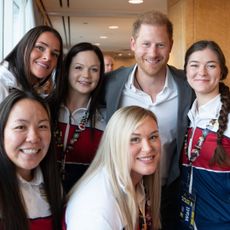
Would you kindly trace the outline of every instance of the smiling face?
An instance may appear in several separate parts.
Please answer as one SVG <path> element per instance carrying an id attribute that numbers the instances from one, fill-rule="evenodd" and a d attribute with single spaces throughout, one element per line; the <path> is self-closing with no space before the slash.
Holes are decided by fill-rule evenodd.
<path id="1" fill-rule="evenodd" d="M 82 51 L 75 55 L 72 60 L 69 71 L 69 87 L 70 93 L 72 92 L 89 97 L 91 93 L 97 86 L 99 81 L 100 75 L 100 62 L 95 52 L 93 51 Z"/>
<path id="2" fill-rule="evenodd" d="M 51 32 L 43 32 L 38 38 L 30 55 L 30 70 L 33 76 L 34 76 L 39 79 L 45 78 L 50 75 L 57 65 L 58 58 L 60 54 L 60 47 L 61 45 L 57 37 Z"/>
<path id="3" fill-rule="evenodd" d="M 161 76 L 165 73 L 167 64 L 171 50 L 173 42 L 169 37 L 166 26 L 142 24 L 136 38 L 132 37 L 131 40 L 131 48 L 134 52 L 137 64 L 140 72 L 148 76 L 153 77 Z"/>
<path id="4" fill-rule="evenodd" d="M 150 175 L 155 172 L 159 165 L 161 146 L 157 125 L 153 118 L 149 117 L 146 117 L 132 134 L 131 136 L 130 143 L 131 165 L 131 174 L 132 180 L 135 186 L 141 179 L 145 175 Z"/>
<path id="5" fill-rule="evenodd" d="M 49 146 L 51 138 L 51 132 L 49 119 L 48 115 L 46 111 L 42 106 L 42 105 L 35 101 L 30 99 L 22 99 L 13 106 L 8 118 L 4 131 L 4 147 L 7 155 L 10 160 L 15 164 L 17 173 L 27 180 L 32 180 L 32 170 L 38 166 L 41 161 L 47 153 Z"/>
<path id="6" fill-rule="evenodd" d="M 211 99 L 217 95 L 218 95 L 219 91 L 219 83 L 221 76 L 221 69 L 218 58 L 214 51 L 208 48 L 205 48 L 205 49 L 198 51 L 193 52 L 190 56 L 186 67 L 186 73 L 188 81 L 190 85 L 194 90 L 197 96 L 197 97 L 204 96 L 207 98 L 205 99 Z"/>

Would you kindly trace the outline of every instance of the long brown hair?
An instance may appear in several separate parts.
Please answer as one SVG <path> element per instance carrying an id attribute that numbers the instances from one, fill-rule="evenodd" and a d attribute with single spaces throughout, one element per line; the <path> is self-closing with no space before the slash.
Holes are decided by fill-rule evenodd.
<path id="1" fill-rule="evenodd" d="M 230 166 L 230 158 L 226 152 L 222 144 L 222 140 L 224 132 L 227 128 L 228 122 L 228 116 L 230 112 L 230 93 L 228 85 L 227 87 L 223 82 L 219 82 L 219 89 L 222 105 L 218 119 L 219 127 L 217 131 L 217 146 L 214 152 L 214 154 L 210 162 L 212 166 L 215 163 L 221 166 L 222 165 L 226 165 Z M 186 69 L 190 55 L 195 52 L 203 50 L 207 48 L 213 51 L 216 55 L 218 59 L 220 65 L 221 71 L 221 80 L 227 79 L 226 78 L 228 74 L 228 69 L 226 65 L 226 61 L 223 52 L 220 47 L 216 42 L 207 40 L 201 40 L 197 42 L 190 46 L 185 55 L 185 58 L 184 69 L 186 73 Z"/>
<path id="2" fill-rule="evenodd" d="M 45 25 L 41 25 L 33 28 L 26 33 L 23 37 L 7 56 L 5 58 L 2 62 L 7 61 L 9 64 L 9 70 L 12 72 L 16 79 L 18 83 L 22 86 L 23 90 L 27 90 L 29 91 L 32 89 L 31 84 L 33 77 L 31 73 L 30 67 L 29 63 L 30 55 L 39 36 L 45 32 L 50 32 L 54 34 L 57 38 L 59 40 L 60 46 L 60 55 L 59 55 L 56 68 L 54 72 L 54 80 L 55 82 L 57 78 L 59 78 L 62 73 L 63 50 L 63 44 L 62 39 L 58 31 L 51 27 Z M 51 79 L 50 78 L 52 74 L 51 72 L 51 75 L 46 78 L 45 80 Z M 42 81 L 43 85 L 46 81 Z"/>

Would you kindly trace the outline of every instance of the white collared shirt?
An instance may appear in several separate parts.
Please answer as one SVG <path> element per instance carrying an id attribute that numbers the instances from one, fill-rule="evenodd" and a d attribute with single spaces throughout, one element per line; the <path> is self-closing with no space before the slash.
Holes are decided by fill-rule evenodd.
<path id="1" fill-rule="evenodd" d="M 79 108 L 75 110 L 71 113 L 69 109 L 63 104 L 62 103 L 60 107 L 59 118 L 58 117 L 59 122 L 75 125 L 79 125 L 82 118 L 87 110 L 88 110 L 90 101 L 89 102 L 86 108 Z M 106 112 L 105 109 L 99 109 L 101 110 L 96 110 L 96 119 L 95 128 L 100 130 L 104 130 L 106 126 L 106 122 L 105 115 Z M 85 127 L 90 127 L 90 121 L 89 120 Z"/>
<path id="2" fill-rule="evenodd" d="M 67 125 L 66 130 L 64 136 L 64 149 L 66 149 L 67 143 L 68 138 L 69 134 L 70 125 L 79 125 L 83 116 L 84 116 L 88 109 L 90 101 L 89 100 L 87 107 L 85 108 L 79 108 L 75 110 L 71 113 L 69 109 L 63 104 L 61 104 L 59 114 L 59 119 L 58 117 L 59 122 L 68 124 Z M 105 129 L 106 125 L 105 113 L 106 113 L 105 109 L 99 109 L 101 110 L 96 110 L 96 114 L 95 127 L 96 129 L 104 131 L 103 130 Z M 88 121 L 86 125 L 86 127 L 90 127 L 90 121 Z"/>
<path id="3" fill-rule="evenodd" d="M 138 89 L 134 85 L 134 78 L 137 65 L 136 65 L 133 70 L 129 77 L 122 94 L 122 98 L 121 102 L 120 107 L 123 107 L 131 105 L 136 105 L 151 110 L 157 116 L 160 136 L 161 140 L 162 147 L 161 156 L 161 169 L 162 185 L 164 185 L 167 179 L 171 160 L 172 156 L 168 153 L 166 153 L 166 147 L 168 148 L 174 142 L 172 148 L 176 148 L 176 139 L 175 141 L 177 130 L 177 123 L 178 101 L 178 95 L 177 86 L 170 72 L 168 66 L 167 68 L 165 84 L 162 90 L 157 94 L 155 102 L 153 102 L 151 96 L 144 92 Z M 173 153 L 173 151 L 170 152 Z"/>
<path id="4" fill-rule="evenodd" d="M 40 167 L 38 167 L 34 172 L 34 177 L 31 181 L 27 181 L 23 179 L 20 175 L 17 175 L 21 192 L 25 202 L 28 218 L 32 219 L 42 217 L 46 217 L 51 215 L 50 206 L 47 200 L 47 198 L 44 186 L 44 181 L 42 173 Z"/>
<path id="5" fill-rule="evenodd" d="M 206 125 L 211 121 L 209 120 L 215 119 L 216 121 L 214 125 L 208 128 L 212 131 L 217 132 L 219 125 L 218 121 L 220 110 L 222 105 L 219 93 L 218 95 L 203 105 L 198 108 L 198 103 L 197 98 L 194 102 L 189 112 L 188 111 L 188 116 L 190 120 L 190 127 L 194 128 L 198 127 L 204 129 L 208 126 Z M 225 136 L 230 137 L 230 122 L 228 122 L 227 128 L 224 133 Z M 228 120 L 230 121 L 230 113 L 228 116 Z"/>

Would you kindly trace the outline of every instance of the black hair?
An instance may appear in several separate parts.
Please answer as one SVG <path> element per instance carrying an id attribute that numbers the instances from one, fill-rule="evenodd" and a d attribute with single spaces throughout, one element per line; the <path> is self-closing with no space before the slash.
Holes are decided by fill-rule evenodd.
<path id="1" fill-rule="evenodd" d="M 25 92 L 15 89 L 4 99 L 0 105 L 0 135 L 1 133 L 0 142 L 0 202 L 1 224 L 4 230 L 8 229 L 13 230 L 29 230 L 29 225 L 27 217 L 26 210 L 24 206 L 24 201 L 20 191 L 18 180 L 16 173 L 16 168 L 12 161 L 8 157 L 5 151 L 4 144 L 4 133 L 5 127 L 11 111 L 14 105 L 18 102 L 24 99 L 30 99 L 40 103 L 50 117 L 49 107 L 45 103 L 42 98 L 31 92 Z M 53 230 L 61 229 L 62 202 L 61 199 L 61 187 L 57 171 L 56 162 L 56 157 L 53 139 L 52 136 L 50 145 L 48 151 L 46 155 L 40 163 L 40 167 L 44 178 L 44 183 L 47 196 L 47 199 L 51 209 L 52 218 L 53 222 Z M 53 132 L 51 127 L 51 137 Z"/>

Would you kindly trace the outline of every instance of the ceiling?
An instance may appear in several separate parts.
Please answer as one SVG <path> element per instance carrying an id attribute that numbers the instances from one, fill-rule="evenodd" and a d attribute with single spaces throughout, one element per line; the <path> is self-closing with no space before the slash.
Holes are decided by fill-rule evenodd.
<path id="1" fill-rule="evenodd" d="M 47 15 L 47 20 L 53 27 L 59 31 L 63 39 L 65 50 L 66 51 L 75 44 L 83 41 L 90 42 L 99 46 L 103 52 L 112 53 L 114 56 L 117 55 L 129 56 L 131 54 L 130 50 L 129 41 L 130 40 L 132 24 L 138 14 L 154 9 L 159 10 L 165 13 L 167 12 L 167 0 L 144 0 L 144 3 L 135 5 L 128 3 L 128 0 L 48 0 L 41 0 L 37 1 L 44 12 L 44 15 Z M 119 29 L 110 29 L 107 27 L 117 25 Z M 105 36 L 108 38 L 100 38 L 100 36 Z"/>

